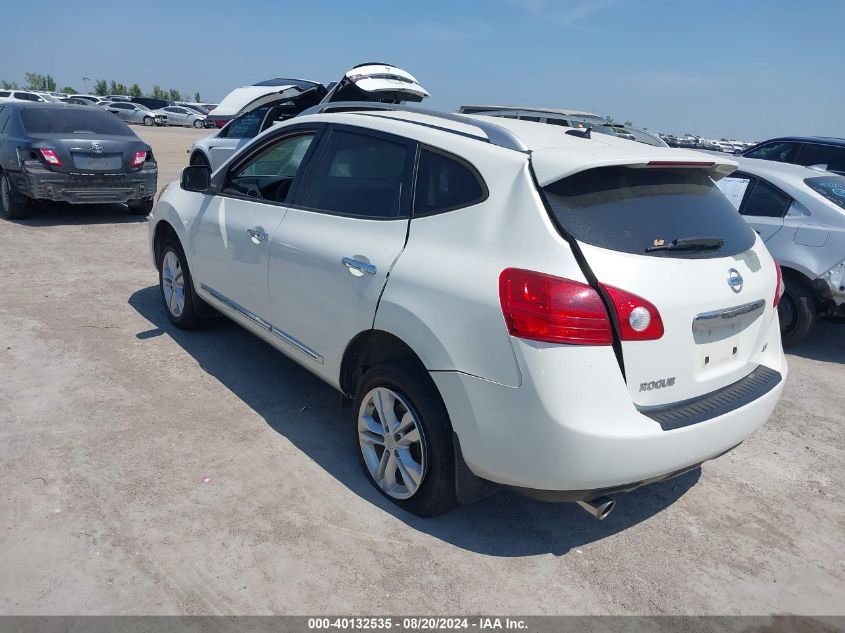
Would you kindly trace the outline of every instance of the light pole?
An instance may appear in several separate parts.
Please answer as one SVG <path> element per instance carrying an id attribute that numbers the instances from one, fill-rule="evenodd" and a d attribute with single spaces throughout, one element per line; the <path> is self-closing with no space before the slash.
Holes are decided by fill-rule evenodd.
<path id="1" fill-rule="evenodd" d="M 85 93 L 87 94 L 89 93 L 88 84 L 90 80 L 90 78 L 86 77 L 84 77 L 82 78 L 84 83 Z"/>

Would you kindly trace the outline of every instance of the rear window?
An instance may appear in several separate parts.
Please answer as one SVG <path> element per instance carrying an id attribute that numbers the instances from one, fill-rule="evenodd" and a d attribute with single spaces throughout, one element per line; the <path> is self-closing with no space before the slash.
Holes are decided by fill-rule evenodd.
<path id="1" fill-rule="evenodd" d="M 564 230 L 580 242 L 617 251 L 654 256 L 688 258 L 724 257 L 744 252 L 756 241 L 754 233 L 704 170 L 605 167 L 585 171 L 556 182 L 544 188 L 554 216 Z M 725 240 L 721 250 L 683 251 L 662 250 L 646 252 L 647 248 L 690 238 L 717 238 Z"/>
<path id="2" fill-rule="evenodd" d="M 225 138 L 253 138 L 259 133 L 261 124 L 269 108 L 265 107 L 259 108 L 241 116 L 230 122 L 225 131 Z"/>
<path id="3" fill-rule="evenodd" d="M 20 115 L 23 126 L 29 133 L 38 134 L 64 134 L 91 133 L 101 135 L 134 136 L 133 132 L 122 122 L 108 111 L 96 109 L 65 109 L 61 107 L 44 107 L 42 108 L 29 108 L 21 110 Z"/>
<path id="4" fill-rule="evenodd" d="M 815 191 L 843 209 L 845 209 L 845 176 L 834 175 L 834 174 L 804 179 L 805 184 Z"/>

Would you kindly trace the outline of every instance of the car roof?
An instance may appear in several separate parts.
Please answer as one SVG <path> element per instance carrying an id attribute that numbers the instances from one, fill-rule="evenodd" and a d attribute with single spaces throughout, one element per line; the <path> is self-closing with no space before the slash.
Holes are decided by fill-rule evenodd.
<path id="1" fill-rule="evenodd" d="M 788 136 L 786 137 L 779 137 L 760 142 L 758 145 L 777 141 L 784 142 L 797 142 L 820 143 L 830 144 L 845 147 L 845 138 L 835 137 L 811 136 Z"/>
<path id="2" fill-rule="evenodd" d="M 461 106 L 461 110 L 471 109 L 475 110 L 504 111 L 528 111 L 538 113 L 543 113 L 554 114 L 573 117 L 594 117 L 604 120 L 603 116 L 593 113 L 582 111 L 539 107 L 523 106 L 501 105 L 476 105 L 470 104 Z M 482 112 L 477 112 L 478 115 Z"/>
<path id="3" fill-rule="evenodd" d="M 739 165 L 738 171 L 762 177 L 788 181 L 800 182 L 807 178 L 833 174 L 829 172 L 795 164 L 769 160 L 748 158 L 739 156 L 734 159 Z"/>
<path id="4" fill-rule="evenodd" d="M 63 102 L 39 102 L 20 100 L 12 100 L 4 103 L 6 105 L 20 109 L 30 109 L 51 108 L 72 109 L 90 111 L 90 106 L 84 106 Z"/>
<path id="5" fill-rule="evenodd" d="M 599 133 L 588 138 L 567 133 L 571 128 L 558 128 L 542 123 L 480 115 L 444 114 L 404 108 L 386 110 L 368 110 L 300 115 L 280 125 L 293 124 L 308 119 L 367 127 L 404 135 L 448 149 L 468 137 L 498 145 L 492 133 L 497 130 L 530 153 L 538 182 L 543 186 L 586 168 L 617 165 L 646 165 L 653 161 L 676 163 L 681 162 L 690 167 L 708 168 L 713 178 L 720 178 L 736 169 L 735 161 L 694 151 L 653 146 Z M 374 119 L 380 119 L 380 125 L 372 125 Z"/>

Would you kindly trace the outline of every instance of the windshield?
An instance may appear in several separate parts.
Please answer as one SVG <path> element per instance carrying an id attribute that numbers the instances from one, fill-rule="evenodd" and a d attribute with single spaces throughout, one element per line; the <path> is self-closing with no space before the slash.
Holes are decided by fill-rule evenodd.
<path id="1" fill-rule="evenodd" d="M 95 109 L 66 109 L 59 107 L 44 107 L 22 109 L 19 116 L 24 127 L 29 133 L 38 134 L 88 134 L 126 136 L 134 136 L 133 132 L 119 119 L 107 111 Z"/>
<path id="2" fill-rule="evenodd" d="M 845 209 L 845 176 L 831 174 L 812 178 L 808 178 L 804 180 L 805 184 L 818 193 L 841 208 Z"/>
<path id="3" fill-rule="evenodd" d="M 544 187 L 554 217 L 565 231 L 581 242 L 617 251 L 663 257 L 723 257 L 741 253 L 751 248 L 755 239 L 754 233 L 704 170 L 615 167 L 602 167 L 581 172 Z M 720 249 L 698 250 L 645 250 L 693 238 L 712 238 L 724 241 Z"/>

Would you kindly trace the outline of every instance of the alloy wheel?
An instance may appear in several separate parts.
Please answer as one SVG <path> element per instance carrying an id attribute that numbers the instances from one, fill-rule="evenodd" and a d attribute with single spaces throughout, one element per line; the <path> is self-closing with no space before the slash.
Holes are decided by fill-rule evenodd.
<path id="1" fill-rule="evenodd" d="M 424 435 L 417 415 L 404 397 L 389 388 L 377 387 L 368 392 L 362 401 L 358 416 L 358 431 L 359 443 L 366 466 L 375 483 L 389 496 L 396 499 L 408 499 L 418 491 L 426 473 L 426 451 Z"/>
<path id="2" fill-rule="evenodd" d="M 165 303 L 168 309 L 173 316 L 178 318 L 183 312 L 185 305 L 185 296 L 184 277 L 180 261 L 176 254 L 172 251 L 168 251 L 165 255 L 162 264 L 162 287 Z"/>

